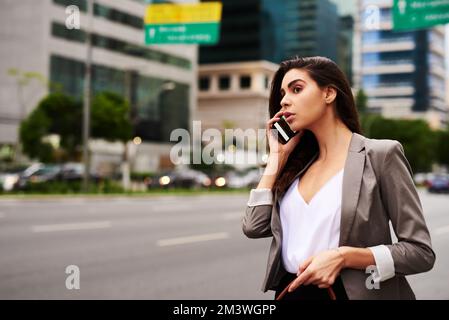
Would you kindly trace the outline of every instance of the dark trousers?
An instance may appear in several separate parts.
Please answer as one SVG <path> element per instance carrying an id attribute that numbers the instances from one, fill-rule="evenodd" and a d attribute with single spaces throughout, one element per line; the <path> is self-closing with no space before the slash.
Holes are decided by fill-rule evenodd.
<path id="1" fill-rule="evenodd" d="M 331 300 L 328 293 L 328 289 L 322 289 L 315 285 L 309 284 L 311 285 L 302 285 L 298 287 L 295 291 L 289 292 L 284 296 L 282 300 Z M 336 296 L 337 300 L 348 300 L 348 298 L 345 290 L 340 276 L 338 276 L 335 281 L 332 287 Z M 280 282 L 275 294 L 275 299 L 287 286 L 287 285 L 297 277 L 296 274 L 286 273 Z"/>

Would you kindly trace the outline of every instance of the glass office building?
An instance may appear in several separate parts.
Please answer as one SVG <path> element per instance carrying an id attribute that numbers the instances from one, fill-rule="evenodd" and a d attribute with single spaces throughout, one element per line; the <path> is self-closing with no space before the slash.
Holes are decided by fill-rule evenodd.
<path id="1" fill-rule="evenodd" d="M 368 96 L 368 104 L 372 111 L 392 116 L 413 116 L 432 115 L 433 120 L 444 124 L 447 120 L 448 109 L 445 100 L 445 41 L 445 33 L 444 26 L 421 30 L 399 32 L 392 30 L 392 1 L 361 0 L 359 4 L 360 20 L 360 72 L 358 80 L 361 88 L 365 90 Z M 372 16 L 380 18 L 374 21 Z"/>
<path id="2" fill-rule="evenodd" d="M 338 18 L 336 5 L 327 0 L 247 0 L 243 1 L 235 0 L 223 0 L 223 6 L 220 41 L 217 45 L 200 47 L 200 64 L 231 62 L 255 61 L 264 60 L 277 63 L 285 59 L 297 56 L 323 55 L 335 60 L 337 56 L 337 34 Z"/>
<path id="3" fill-rule="evenodd" d="M 111 91 L 122 95 L 130 101 L 134 126 L 134 135 L 141 137 L 143 141 L 162 143 L 170 142 L 169 135 L 174 128 L 184 128 L 189 130 L 190 115 L 196 100 L 196 78 L 197 46 L 144 46 L 143 16 L 145 11 L 145 0 L 125 0 L 111 2 L 95 2 L 94 7 L 94 28 L 92 34 L 93 59 L 92 64 L 92 86 L 93 94 L 103 91 Z M 64 92 L 79 99 L 83 97 L 83 88 L 86 52 L 86 30 L 84 25 L 87 6 L 86 0 L 46 0 L 40 1 L 25 0 L 2 5 L 1 22 L 3 30 L 11 30 L 11 35 L 2 35 L 2 69 L 15 68 L 39 73 Z M 12 79 L 3 74 L 1 78 L 3 92 L 0 103 L 0 130 L 3 143 L 16 143 L 19 123 L 52 88 L 41 86 L 28 101 L 23 111 L 18 105 L 16 85 Z M 65 26 L 67 15 L 65 8 L 70 5 L 76 5 L 80 9 L 81 21 L 81 29 L 70 29 Z M 33 33 L 29 28 L 33 21 Z"/>

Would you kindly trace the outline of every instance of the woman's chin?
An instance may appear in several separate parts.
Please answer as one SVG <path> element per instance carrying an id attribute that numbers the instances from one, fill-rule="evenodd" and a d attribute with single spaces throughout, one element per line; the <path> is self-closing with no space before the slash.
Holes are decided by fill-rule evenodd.
<path id="1" fill-rule="evenodd" d="M 300 126 L 294 123 L 293 122 L 290 126 L 291 130 L 295 132 L 298 132 L 303 129 L 302 126 Z"/>

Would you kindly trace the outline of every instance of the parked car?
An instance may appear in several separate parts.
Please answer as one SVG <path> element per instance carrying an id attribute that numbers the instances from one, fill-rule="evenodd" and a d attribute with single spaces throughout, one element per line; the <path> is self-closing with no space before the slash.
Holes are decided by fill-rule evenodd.
<path id="1" fill-rule="evenodd" d="M 180 188 L 194 188 L 209 187 L 211 184 L 211 179 L 205 173 L 196 170 L 183 168 L 163 173 L 157 176 L 146 179 L 146 183 L 148 188 L 171 188 L 175 187 Z"/>
<path id="2" fill-rule="evenodd" d="M 432 193 L 449 193 L 449 175 L 441 174 L 439 175 L 435 175 L 430 181 L 429 179 L 427 190 Z"/>
<path id="3" fill-rule="evenodd" d="M 18 189 L 23 189 L 30 184 L 47 182 L 52 181 L 58 180 L 60 178 L 61 168 L 63 168 L 59 165 L 47 165 L 39 163 L 31 166 L 26 169 L 20 176 L 18 181 L 16 185 Z"/>
<path id="4" fill-rule="evenodd" d="M 256 187 L 259 182 L 261 177 L 261 173 L 260 169 L 256 168 L 245 172 L 236 171 L 232 171 L 228 173 L 226 177 L 227 181 L 227 186 L 231 188 L 252 188 Z"/>
<path id="5" fill-rule="evenodd" d="M 427 174 L 425 173 L 416 173 L 413 177 L 415 184 L 420 185 L 426 185 L 427 179 Z"/>
<path id="6" fill-rule="evenodd" d="M 3 189 L 3 191 L 10 191 L 14 189 L 16 185 L 19 180 L 21 172 L 23 171 L 23 167 L 21 170 L 20 168 L 18 169 L 5 170 L 5 171 L 0 173 L 0 189 Z"/>

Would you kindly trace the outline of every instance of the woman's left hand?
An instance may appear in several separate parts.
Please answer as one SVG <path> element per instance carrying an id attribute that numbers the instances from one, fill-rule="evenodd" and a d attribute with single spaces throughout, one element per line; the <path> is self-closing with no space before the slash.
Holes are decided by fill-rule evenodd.
<path id="1" fill-rule="evenodd" d="M 345 262 L 342 254 L 336 249 L 322 252 L 307 259 L 300 267 L 298 272 L 298 276 L 290 286 L 289 288 L 289 292 L 293 291 L 301 285 L 307 285 L 312 284 L 316 285 L 320 288 L 328 288 L 334 283 L 336 278 L 344 267 Z"/>

